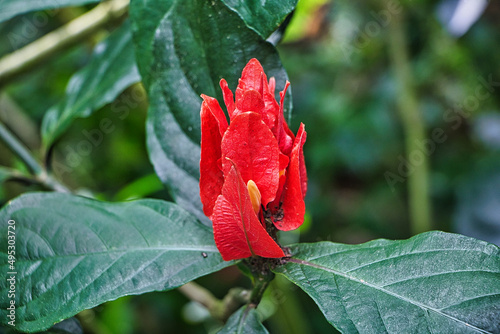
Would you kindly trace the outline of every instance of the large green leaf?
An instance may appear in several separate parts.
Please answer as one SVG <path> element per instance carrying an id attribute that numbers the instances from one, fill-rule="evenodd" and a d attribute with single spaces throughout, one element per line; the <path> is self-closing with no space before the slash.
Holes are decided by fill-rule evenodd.
<path id="1" fill-rule="evenodd" d="M 45 193 L 26 194 L 11 202 L 0 211 L 0 238 L 2 246 L 7 244 L 8 220 L 15 220 L 16 246 L 16 328 L 25 331 L 36 331 L 46 329 L 61 320 L 70 317 L 80 311 L 126 295 L 144 293 L 150 291 L 172 289 L 203 275 L 214 272 L 233 263 L 223 261 L 214 243 L 211 229 L 201 224 L 188 213 L 174 204 L 159 200 L 143 200 L 120 203 L 109 203 L 63 194 Z M 7 280 L 0 281 L 0 322 L 6 323 L 7 291 Z M 11 271 L 7 262 L 7 247 L 2 247 L 0 255 L 0 270 L 4 273 Z"/>
<path id="2" fill-rule="evenodd" d="M 254 307 L 247 306 L 243 306 L 231 316 L 226 324 L 217 334 L 264 334 L 268 333 L 267 329 L 262 324 L 258 313 Z"/>
<path id="3" fill-rule="evenodd" d="M 82 5 L 90 3 L 100 2 L 100 0 L 0 0 L 0 22 L 5 21 L 17 15 L 28 12 L 42 10 L 47 9 L 51 9 L 63 7 L 74 6 Z"/>
<path id="4" fill-rule="evenodd" d="M 115 31 L 104 41 L 97 45 L 88 64 L 78 72 L 72 76 L 67 86 L 65 98 L 59 103 L 48 110 L 43 120 L 42 129 L 43 144 L 47 147 L 55 141 L 69 126 L 75 118 L 90 116 L 93 112 L 116 99 L 121 92 L 132 84 L 141 80 L 136 66 L 131 33 L 129 23 L 125 22 L 122 27 Z"/>
<path id="5" fill-rule="evenodd" d="M 359 245 L 345 245 L 328 242 L 294 245 L 291 249 L 293 256 L 286 265 L 275 269 L 299 286 L 314 299 L 329 322 L 344 333 L 500 333 L 500 249 L 492 244 L 459 235 L 437 232 L 428 232 L 403 241 L 377 240 Z"/>
<path id="6" fill-rule="evenodd" d="M 238 13 L 247 25 L 258 33 L 264 38 L 266 38 L 279 27 L 286 17 L 289 14 L 293 11 L 297 3 L 297 0 L 274 0 L 270 1 L 252 0 L 222 0 L 226 5 Z"/>
<path id="7" fill-rule="evenodd" d="M 201 220 L 207 221 L 202 212 L 198 188 L 200 148 L 200 126 L 199 113 L 202 93 L 222 99 L 218 84 L 221 78 L 226 78 L 231 89 L 235 89 L 239 77 L 248 60 L 254 57 L 261 61 L 268 75 L 276 77 L 278 90 L 283 87 L 287 76 L 281 65 L 276 49 L 254 31 L 247 27 L 239 15 L 225 5 L 221 0 L 209 1 L 197 1 L 193 0 L 179 1 L 149 0 L 151 1 L 132 1 L 130 11 L 133 27 L 138 65 L 149 94 L 150 106 L 147 123 L 147 141 L 150 157 L 157 173 L 162 181 L 170 190 L 178 203 L 192 212 Z M 292 102 L 289 96 L 287 102 Z"/>

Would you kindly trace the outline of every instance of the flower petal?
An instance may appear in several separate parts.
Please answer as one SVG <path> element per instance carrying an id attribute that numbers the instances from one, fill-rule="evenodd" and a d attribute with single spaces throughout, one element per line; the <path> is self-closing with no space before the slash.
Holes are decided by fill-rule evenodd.
<path id="1" fill-rule="evenodd" d="M 268 87 L 269 85 L 269 90 L 270 94 L 274 96 L 275 89 L 276 83 L 274 76 L 273 78 L 272 76 L 269 80 L 269 82 Z"/>
<path id="2" fill-rule="evenodd" d="M 262 78 L 264 77 L 265 81 L 267 81 L 267 78 L 265 74 L 262 66 L 257 59 L 253 58 L 247 64 L 243 70 L 236 92 L 236 99 L 239 100 L 239 92 L 242 93 L 247 90 L 252 89 L 261 92 L 262 90 Z"/>
<path id="3" fill-rule="evenodd" d="M 276 128 L 278 123 L 278 115 L 280 110 L 277 102 L 274 95 L 274 86 L 272 90 L 271 90 L 266 80 L 265 74 L 263 72 L 262 81 L 262 90 L 261 94 L 265 105 L 265 113 L 267 121 L 266 123 L 273 132 L 274 133 L 276 132 Z"/>
<path id="4" fill-rule="evenodd" d="M 260 93 L 255 90 L 251 89 L 243 92 L 240 98 L 236 102 L 236 108 L 238 113 L 249 112 L 249 111 L 258 113 L 262 116 L 266 116 L 264 110 L 264 102 Z M 236 116 L 237 114 L 233 115 Z"/>
<path id="5" fill-rule="evenodd" d="M 231 165 L 227 172 L 221 195 L 217 199 L 212 217 L 214 233 L 214 240 L 222 256 L 225 261 L 244 258 L 254 255 L 270 258 L 277 258 L 285 256 L 282 250 L 277 244 L 269 235 L 259 221 L 253 209 L 249 194 L 246 186 L 235 165 Z"/>
<path id="6" fill-rule="evenodd" d="M 270 209 L 275 212 L 279 210 L 283 189 L 286 181 L 287 175 L 286 170 L 288 166 L 289 162 L 289 157 L 285 155 L 280 152 L 279 163 L 280 167 L 279 168 L 279 186 L 274 201 L 269 205 L 269 209 Z"/>
<path id="7" fill-rule="evenodd" d="M 233 118 L 233 114 L 235 109 L 234 97 L 232 92 L 229 88 L 227 83 L 225 79 L 221 79 L 220 81 L 220 85 L 223 95 L 224 102 L 225 104 L 230 118 Z"/>
<path id="8" fill-rule="evenodd" d="M 245 183 L 252 179 L 255 182 L 261 192 L 264 207 L 275 198 L 279 183 L 279 150 L 277 141 L 271 131 L 266 125 L 259 114 L 251 112 L 247 112 L 238 115 L 232 120 L 222 140 L 222 161 L 223 171 L 227 171 L 231 165 L 227 158 L 234 162 L 240 172 Z"/>
<path id="9" fill-rule="evenodd" d="M 290 83 L 287 81 L 283 90 L 280 94 L 281 99 L 280 100 L 279 114 L 278 117 L 277 133 L 275 134 L 278 141 L 281 152 L 287 155 L 290 155 L 295 138 L 293 134 L 289 128 L 284 117 L 284 101 L 285 95 Z"/>
<path id="10" fill-rule="evenodd" d="M 273 132 L 274 134 L 278 118 L 279 107 L 274 95 L 274 88 L 271 90 L 267 81 L 267 77 L 261 64 L 257 59 L 253 58 L 248 63 L 243 70 L 242 75 L 236 90 L 236 108 L 238 108 L 238 101 L 239 101 L 245 98 L 245 93 L 250 90 L 254 90 L 259 93 L 264 104 L 264 109 L 261 113 L 264 121 Z M 239 108 L 241 112 L 250 111 L 258 111 L 256 110 L 245 109 Z"/>
<path id="11" fill-rule="evenodd" d="M 221 137 L 228 127 L 228 123 L 225 115 L 218 102 L 215 98 L 202 94 L 201 97 L 203 98 L 202 109 L 200 115 L 204 109 L 212 114 L 218 126 Z"/>
<path id="12" fill-rule="evenodd" d="M 269 114 L 265 108 L 265 103 L 260 93 L 252 89 L 243 92 L 240 98 L 236 102 L 236 108 L 233 114 L 233 118 L 238 115 L 244 112 L 254 112 L 260 114 L 264 123 L 271 129 L 274 123 L 274 116 Z M 271 117 L 271 119 L 268 118 Z"/>
<path id="13" fill-rule="evenodd" d="M 216 99 L 202 95 L 203 101 L 200 112 L 201 124 L 201 147 L 200 170 L 200 195 L 203 206 L 204 213 L 209 217 L 212 215 L 213 209 L 217 198 L 220 194 L 224 180 L 222 171 L 218 162 L 221 157 L 221 144 L 222 138 L 228 126 L 225 116 Z"/>
<path id="14" fill-rule="evenodd" d="M 304 124 L 301 123 L 297 135 L 295 139 L 290 157 L 290 161 L 286 173 L 287 173 L 286 180 L 281 199 L 282 204 L 281 206 L 282 214 L 278 215 L 283 219 L 275 219 L 274 223 L 277 228 L 284 231 L 293 230 L 299 227 L 303 222 L 305 211 L 305 206 L 304 199 L 307 188 L 307 177 L 303 160 L 303 146 L 306 140 L 306 133 L 304 129 Z"/>
<path id="15" fill-rule="evenodd" d="M 299 151 L 299 169 L 301 185 L 302 194 L 303 198 L 305 198 L 307 191 L 307 182 L 308 182 L 304 156 L 303 151 L 303 147 L 301 147 Z M 306 136 L 305 131 L 304 132 L 304 136 Z"/>

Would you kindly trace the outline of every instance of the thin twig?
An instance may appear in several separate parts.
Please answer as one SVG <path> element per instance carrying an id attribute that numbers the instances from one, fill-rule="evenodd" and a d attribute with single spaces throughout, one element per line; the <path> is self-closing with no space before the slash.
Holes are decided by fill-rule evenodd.
<path id="1" fill-rule="evenodd" d="M 58 29 L 7 55 L 0 59 L 0 87 L 8 81 L 63 50 L 83 40 L 99 30 L 109 23 L 122 18 L 126 15 L 128 8 L 129 0 L 114 0 L 104 2 L 97 6 L 93 9 L 71 21 Z"/>
<path id="2" fill-rule="evenodd" d="M 249 301 L 250 293 L 249 291 L 239 288 L 234 288 L 230 290 L 223 300 L 217 299 L 211 292 L 194 282 L 190 282 L 178 288 L 178 290 L 191 300 L 197 302 L 206 308 L 210 313 L 213 318 L 223 322 L 226 322 L 230 315 L 236 311 L 241 306 Z"/>
<path id="3" fill-rule="evenodd" d="M 17 155 L 35 177 L 33 181 L 37 182 L 50 189 L 61 192 L 70 192 L 67 187 L 63 185 L 49 175 L 40 163 L 35 159 L 30 151 L 0 122 L 0 139 L 12 152 Z"/>
<path id="4" fill-rule="evenodd" d="M 221 303 L 221 300 L 217 299 L 210 291 L 202 287 L 194 282 L 190 282 L 178 288 L 178 290 L 182 293 L 188 298 L 192 300 L 197 302 L 209 310 L 216 308 L 217 304 Z"/>
<path id="5" fill-rule="evenodd" d="M 28 150 L 2 123 L 0 123 L 0 138 L 11 150 L 13 152 L 19 157 L 30 171 L 32 173 L 36 175 L 41 174 L 43 170 L 43 168 L 36 160 L 31 154 Z"/>
<path id="6" fill-rule="evenodd" d="M 423 118 L 420 111 L 416 94 L 412 78 L 412 73 L 407 48 L 407 41 L 404 29 L 402 14 L 395 14 L 393 18 L 389 31 L 389 51 L 398 89 L 398 106 L 405 134 L 406 155 L 407 159 L 411 163 L 413 154 L 420 153 L 421 161 L 412 165 L 414 169 L 408 177 L 408 185 L 409 207 L 411 230 L 412 234 L 416 234 L 431 230 L 431 213 L 429 195 L 429 182 L 428 161 L 426 152 L 422 152 L 419 143 L 425 142 L 425 127 Z"/>

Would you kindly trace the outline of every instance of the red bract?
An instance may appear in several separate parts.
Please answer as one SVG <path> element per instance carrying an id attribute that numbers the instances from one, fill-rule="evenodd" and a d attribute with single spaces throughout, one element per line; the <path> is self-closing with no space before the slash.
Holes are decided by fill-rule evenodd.
<path id="1" fill-rule="evenodd" d="M 254 255 L 272 258 L 284 257 L 284 253 L 266 229 L 292 230 L 297 228 L 302 224 L 305 211 L 304 199 L 307 189 L 307 178 L 302 149 L 307 136 L 302 122 L 296 136 L 289 129 L 283 114 L 283 104 L 288 81 L 280 95 L 280 104 L 274 98 L 275 81 L 273 77 L 268 81 L 261 65 L 256 59 L 251 59 L 244 69 L 235 94 L 236 101 L 224 78 L 220 83 L 230 122 L 229 126 L 225 115 L 216 99 L 202 95 L 201 124 L 200 194 L 204 212 L 213 221 L 214 237 L 217 246 L 225 261 L 249 257 Z"/>

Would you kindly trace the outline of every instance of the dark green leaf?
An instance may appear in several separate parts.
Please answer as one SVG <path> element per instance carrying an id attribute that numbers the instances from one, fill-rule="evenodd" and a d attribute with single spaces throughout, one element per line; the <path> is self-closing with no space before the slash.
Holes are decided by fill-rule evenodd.
<path id="1" fill-rule="evenodd" d="M 2 246 L 7 244 L 8 220 L 15 220 L 16 246 L 16 329 L 28 331 L 42 330 L 63 319 L 70 317 L 80 311 L 126 295 L 144 293 L 150 291 L 172 289 L 203 275 L 214 272 L 233 263 L 223 261 L 214 243 L 211 229 L 199 223 L 195 218 L 174 204 L 158 200 L 143 200 L 121 203 L 107 203 L 69 195 L 49 193 L 35 193 L 21 196 L 10 203 L 0 211 L 0 236 Z M 5 279 L 0 282 L 0 317 L 3 324 L 6 320 L 6 308 L 9 302 L 6 291 L 7 283 Z M 4 273 L 11 271 L 7 262 L 7 247 L 2 247 L 0 255 L 0 270 Z"/>
<path id="2" fill-rule="evenodd" d="M 171 192 L 177 203 L 184 208 L 196 215 L 196 217 L 206 225 L 212 224 L 203 213 L 199 193 L 199 171 L 200 149 L 199 145 L 191 140 L 181 128 L 168 107 L 162 94 L 156 93 L 151 89 L 149 98 L 150 102 L 147 123 L 147 145 L 150 157 L 158 176 Z"/>
<path id="3" fill-rule="evenodd" d="M 231 316 L 226 324 L 217 334 L 263 334 L 268 333 L 267 329 L 263 325 L 255 308 L 247 306 L 243 306 Z"/>
<path id="4" fill-rule="evenodd" d="M 200 137 L 200 126 L 199 113 L 201 102 L 200 93 L 216 97 L 222 101 L 219 85 L 220 78 L 226 78 L 231 89 L 235 89 L 243 68 L 253 56 L 261 61 L 268 75 L 277 78 L 277 89 L 283 88 L 287 76 L 281 65 L 276 49 L 253 30 L 249 29 L 238 15 L 220 0 L 212 1 L 174 1 L 152 0 L 150 1 L 132 1 L 130 10 L 136 46 L 138 65 L 149 94 L 150 106 L 147 123 L 148 147 L 151 160 L 159 177 L 170 190 L 178 203 L 206 221 L 202 212 L 198 186 L 199 175 Z M 289 96 L 287 102 L 290 106 L 291 100 Z"/>
<path id="5" fill-rule="evenodd" d="M 163 185 L 155 173 L 153 173 L 143 176 L 127 185 L 118 192 L 117 193 L 114 198 L 117 201 L 122 201 L 141 198 L 147 197 L 155 193 L 164 189 Z"/>
<path id="6" fill-rule="evenodd" d="M 0 0 L 0 22 L 5 21 L 15 16 L 26 12 L 65 7 L 82 5 L 91 3 L 100 2 L 100 0 Z"/>
<path id="7" fill-rule="evenodd" d="M 76 318 L 72 317 L 73 318 L 66 319 L 47 330 L 42 332 L 38 332 L 35 334 L 83 334 L 83 330 L 81 327 L 80 323 Z M 15 334 L 20 333 L 12 329 L 14 328 L 10 326 L 4 328 L 0 326 L 0 334 Z"/>
<path id="8" fill-rule="evenodd" d="M 377 240 L 359 245 L 344 245 L 327 242 L 291 246 L 293 257 L 286 265 L 275 269 L 299 286 L 314 299 L 329 322 L 344 333 L 500 333 L 500 249 L 494 245 L 464 236 L 439 232 L 428 232 L 403 241 Z"/>
<path id="9" fill-rule="evenodd" d="M 272 32 L 276 30 L 286 17 L 289 14 L 293 11 L 297 3 L 297 0 L 274 0 L 261 2 L 261 0 L 222 0 L 227 6 L 236 11 L 248 26 L 253 29 L 264 38 L 268 38 Z"/>
<path id="10" fill-rule="evenodd" d="M 74 119 L 80 117 L 88 117 L 96 110 L 111 102 L 126 88 L 141 80 L 136 66 L 130 29 L 130 25 L 126 22 L 118 30 L 114 32 L 104 41 L 97 45 L 88 64 L 71 78 L 66 89 L 66 96 L 62 101 L 47 111 L 42 124 L 42 135 L 44 144 L 47 148 L 66 130 Z"/>

